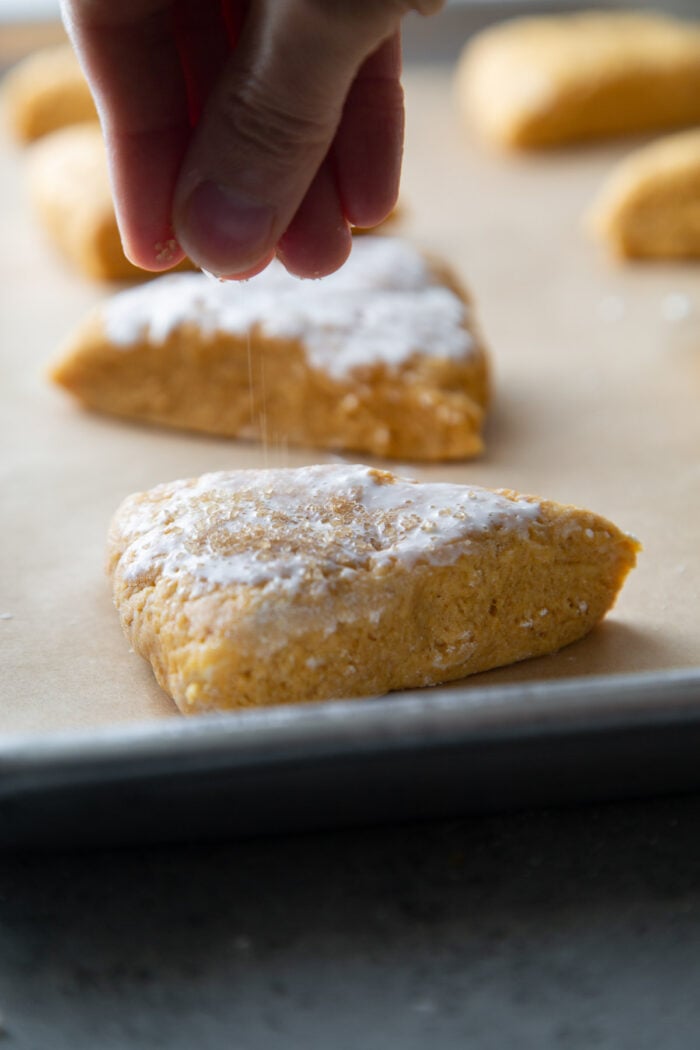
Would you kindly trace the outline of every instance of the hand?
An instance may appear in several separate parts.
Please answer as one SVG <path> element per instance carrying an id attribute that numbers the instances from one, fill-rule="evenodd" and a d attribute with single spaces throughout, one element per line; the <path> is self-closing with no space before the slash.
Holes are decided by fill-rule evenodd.
<path id="1" fill-rule="evenodd" d="M 290 271 L 301 276 L 322 276 L 340 267 L 350 251 L 350 224 L 373 227 L 390 213 L 398 194 L 404 123 L 399 29 L 402 16 L 411 8 L 428 15 L 443 6 L 442 0 L 205 0 L 62 0 L 64 20 L 94 92 L 105 134 L 120 228 L 129 259 L 147 270 L 165 270 L 187 254 L 199 265 L 221 276 L 244 277 L 260 271 L 276 253 Z"/>

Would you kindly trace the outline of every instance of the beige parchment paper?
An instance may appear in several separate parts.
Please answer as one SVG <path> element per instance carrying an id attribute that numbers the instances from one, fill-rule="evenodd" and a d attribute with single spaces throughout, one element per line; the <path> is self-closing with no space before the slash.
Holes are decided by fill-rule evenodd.
<path id="1" fill-rule="evenodd" d="M 508 487 L 590 507 L 639 537 L 645 549 L 612 614 L 590 637 L 559 653 L 465 681 L 479 684 L 688 667 L 700 664 L 700 543 L 700 267 L 691 265 L 615 266 L 581 231 L 582 216 L 609 167 L 631 144 L 531 157 L 502 156 L 489 152 L 462 127 L 454 102 L 450 66 L 410 66 L 406 72 L 408 119 L 401 233 L 450 261 L 471 289 L 494 361 L 495 399 L 487 433 L 487 453 L 479 460 L 433 468 L 392 464 L 408 476 Z M 0 732 L 39 732 L 180 717 L 154 681 L 149 666 L 130 650 L 122 635 L 102 567 L 109 518 L 125 494 L 168 480 L 226 468 L 307 464 L 332 459 L 324 453 L 249 445 L 132 425 L 88 414 L 45 380 L 44 369 L 60 342 L 91 305 L 115 289 L 87 282 L 68 268 L 49 246 L 29 211 L 23 185 L 24 155 L 4 136 L 0 142 L 1 315 L 0 368 Z"/>

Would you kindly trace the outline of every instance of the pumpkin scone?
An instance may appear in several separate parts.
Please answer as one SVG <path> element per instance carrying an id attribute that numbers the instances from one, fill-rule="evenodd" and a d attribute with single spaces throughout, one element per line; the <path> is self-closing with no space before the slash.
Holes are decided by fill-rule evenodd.
<path id="1" fill-rule="evenodd" d="M 459 100 L 468 121 L 490 140 L 507 147 L 538 148 L 677 127 L 700 121 L 700 22 L 683 21 L 666 15 L 642 11 L 588 11 L 556 15 L 524 17 L 500 23 L 477 34 L 466 46 L 458 67 L 457 86 Z"/>
<path id="2" fill-rule="evenodd" d="M 328 465 L 291 469 L 221 472 L 163 485 L 126 498 L 114 517 L 109 534 L 108 561 L 116 606 L 129 643 L 152 665 L 157 680 L 184 713 L 368 695 L 440 683 L 556 650 L 584 636 L 610 609 L 640 546 L 610 522 L 591 512 L 501 490 L 496 491 L 451 484 L 411 482 L 388 472 L 357 465 Z"/>
<path id="3" fill-rule="evenodd" d="M 142 280 L 153 275 L 132 264 L 124 253 L 115 213 L 108 171 L 106 151 L 99 123 L 86 123 L 54 131 L 32 145 L 27 154 L 27 170 L 29 197 L 38 219 L 61 254 L 80 272 L 90 278 L 101 280 Z M 164 262 L 173 254 L 173 244 L 165 242 L 160 249 Z M 192 269 L 192 264 L 186 260 L 174 269 Z"/>
<path id="4" fill-rule="evenodd" d="M 689 131 L 662 138 L 632 153 L 612 170 L 588 216 L 588 227 L 619 257 L 634 259 L 667 259 L 700 258 L 700 127 Z"/>
<path id="5" fill-rule="evenodd" d="M 9 71 L 4 79 L 2 91 L 4 108 L 9 125 L 16 138 L 24 142 L 31 141 L 64 126 L 97 120 L 97 113 L 89 87 L 71 46 L 67 43 L 33 52 Z"/>
<path id="6" fill-rule="evenodd" d="M 414 246 L 401 239 L 367 236 L 356 239 L 349 259 L 339 271 L 320 280 L 298 280 L 276 262 L 246 283 L 218 282 L 202 274 L 168 276 L 121 293 L 100 305 L 70 340 L 50 374 L 88 407 L 119 416 L 219 435 L 293 445 L 362 451 L 382 456 L 427 460 L 445 460 L 473 456 L 482 450 L 481 432 L 488 395 L 487 355 L 475 325 L 472 306 L 446 267 L 429 262 Z"/>

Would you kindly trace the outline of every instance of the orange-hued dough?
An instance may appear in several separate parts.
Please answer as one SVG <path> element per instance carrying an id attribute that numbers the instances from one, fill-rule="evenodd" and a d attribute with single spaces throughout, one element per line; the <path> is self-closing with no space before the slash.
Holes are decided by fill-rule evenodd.
<path id="1" fill-rule="evenodd" d="M 159 683 L 185 713 L 369 695 L 442 682 L 553 651 L 584 636 L 609 610 L 638 553 L 638 542 L 595 513 L 516 494 L 448 484 L 420 484 L 368 467 L 341 464 L 294 469 L 223 472 L 163 485 L 127 498 L 114 516 L 109 535 L 108 564 L 116 606 L 130 645 L 150 662 Z"/>
<path id="2" fill-rule="evenodd" d="M 488 358 L 468 299 L 446 267 L 426 260 L 412 245 L 396 238 L 366 236 L 356 240 L 349 260 L 339 272 L 319 281 L 302 281 L 289 275 L 278 261 L 246 283 L 215 283 L 202 274 L 169 276 L 125 292 L 100 305 L 69 340 L 52 370 L 52 378 L 90 408 L 118 416 L 226 436 L 293 445 L 360 451 L 387 457 L 445 461 L 473 456 L 482 451 L 482 431 L 489 394 Z"/>
<path id="3" fill-rule="evenodd" d="M 16 138 L 26 143 L 62 127 L 85 122 L 97 122 L 97 114 L 90 90 L 71 46 L 66 43 L 33 52 L 8 72 L 3 83 L 3 102 L 9 125 Z"/>
<path id="4" fill-rule="evenodd" d="M 525 17 L 500 23 L 477 34 L 468 44 L 460 61 L 457 77 L 458 98 L 467 118 L 487 139 L 505 147 L 538 148 L 683 126 L 700 121 L 700 24 L 649 11 L 594 11 Z"/>
<path id="5" fill-rule="evenodd" d="M 700 259 L 700 128 L 659 139 L 631 153 L 613 169 L 600 191 L 589 216 L 590 229 L 618 256 L 631 259 Z"/>
<path id="6" fill-rule="evenodd" d="M 30 147 L 27 156 L 27 167 L 29 196 L 38 219 L 63 257 L 85 276 L 99 280 L 142 280 L 153 275 L 131 263 L 124 253 L 116 217 L 108 171 L 106 149 L 98 123 L 87 123 L 60 129 L 47 135 Z M 174 254 L 175 242 L 171 241 L 155 247 L 165 263 Z M 192 269 L 192 264 L 186 259 L 176 269 Z"/>

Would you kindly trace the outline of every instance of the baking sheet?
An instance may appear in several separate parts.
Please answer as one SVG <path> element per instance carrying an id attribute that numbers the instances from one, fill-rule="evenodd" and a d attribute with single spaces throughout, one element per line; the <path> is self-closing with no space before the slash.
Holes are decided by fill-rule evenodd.
<path id="1" fill-rule="evenodd" d="M 408 122 L 403 191 L 403 234 L 450 261 L 472 289 L 494 361 L 496 393 L 482 460 L 432 468 L 392 463 L 392 467 L 415 478 L 502 486 L 590 507 L 639 537 L 645 548 L 611 616 L 585 640 L 551 656 L 478 676 L 448 688 L 453 731 L 469 735 L 469 722 L 459 718 L 460 705 L 473 712 L 473 696 L 503 698 L 526 720 L 533 689 L 544 690 L 553 715 L 567 716 L 566 688 L 577 682 L 578 712 L 634 694 L 630 681 L 646 687 L 646 716 L 617 704 L 617 728 L 656 721 L 683 691 L 682 718 L 689 725 L 700 712 L 699 575 L 700 463 L 700 268 L 692 265 L 617 266 L 581 233 L 581 217 L 610 166 L 631 144 L 527 157 L 506 157 L 489 152 L 462 127 L 453 98 L 451 63 L 410 61 L 406 70 Z M 177 740 L 169 775 L 182 766 L 182 749 L 201 756 L 201 727 L 183 721 L 121 634 L 102 567 L 108 519 L 125 494 L 173 478 L 236 467 L 301 465 L 335 458 L 309 450 L 254 446 L 131 425 L 85 413 L 44 380 L 44 367 L 63 337 L 93 303 L 114 289 L 88 283 L 63 266 L 37 229 L 23 193 L 23 154 L 4 137 L 0 150 L 0 221 L 5 235 L 0 270 L 2 304 L 0 350 L 0 467 L 3 540 L 0 556 L 0 763 L 2 804 L 18 806 L 24 789 L 42 794 L 49 766 L 70 780 L 66 754 L 82 754 L 98 781 L 100 762 L 90 762 L 115 732 L 150 742 L 164 763 L 158 740 Z M 350 762 L 363 748 L 369 702 L 286 711 L 277 731 L 283 739 L 299 721 L 325 717 L 321 709 L 336 708 L 334 739 Z M 236 750 L 237 727 L 252 724 L 233 714 L 225 720 L 228 755 Z M 469 14 L 454 11 L 449 35 L 470 29 Z M 401 735 L 404 708 L 395 696 L 393 734 Z M 422 697 L 426 727 L 430 724 L 430 695 Z M 59 739 L 64 759 L 51 766 Z"/>

